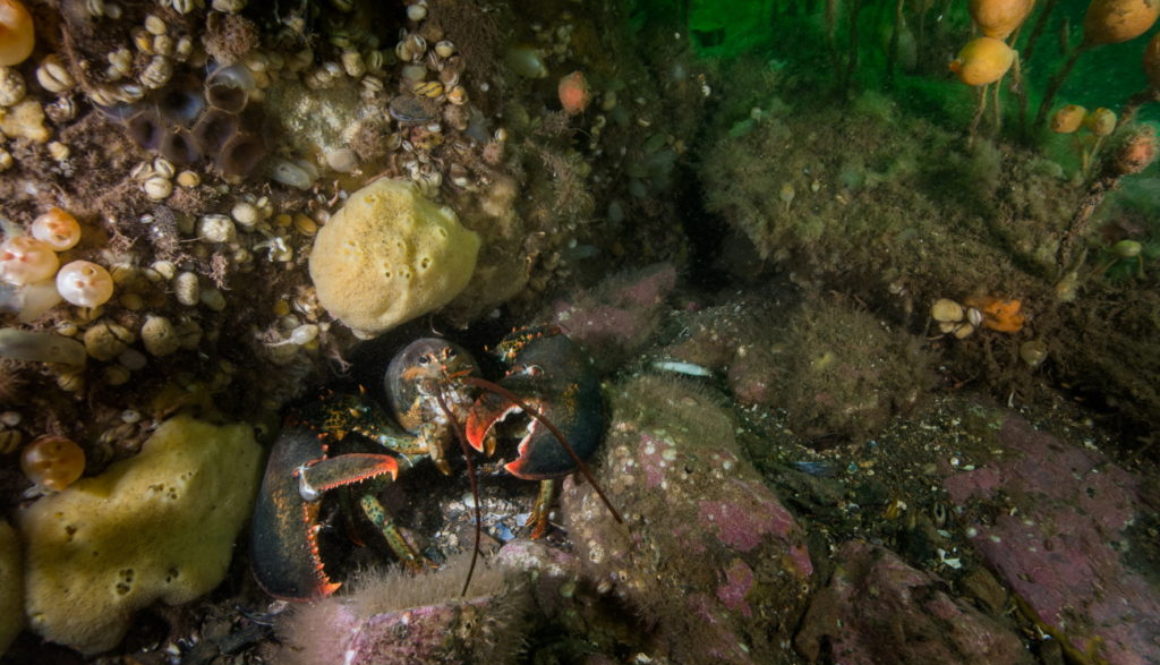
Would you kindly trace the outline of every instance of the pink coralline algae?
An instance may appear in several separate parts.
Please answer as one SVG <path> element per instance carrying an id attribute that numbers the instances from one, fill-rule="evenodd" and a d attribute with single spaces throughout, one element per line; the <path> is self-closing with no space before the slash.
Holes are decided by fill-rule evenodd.
<path id="1" fill-rule="evenodd" d="M 944 484 L 952 500 L 961 505 L 976 500 L 985 502 L 994 519 L 973 522 L 974 544 L 997 574 L 1031 607 L 1048 629 L 1080 652 L 1097 654 L 1099 659 L 1112 665 L 1131 665 L 1160 662 L 1160 589 L 1125 562 L 1123 552 L 1138 551 L 1128 526 L 1147 510 L 1137 491 L 1138 479 L 1097 452 L 1074 446 L 1035 429 L 1021 417 L 1009 415 L 998 432 L 999 446 L 1009 454 L 971 471 L 949 476 Z"/>
<path id="2" fill-rule="evenodd" d="M 835 556 L 836 570 L 828 586 L 816 594 L 795 639 L 795 647 L 811 662 L 832 662 L 847 665 L 875 665 L 888 662 L 903 665 L 1029 665 L 1032 660 L 1013 630 L 962 601 L 946 595 L 947 581 L 909 566 L 890 550 L 860 541 L 851 541 L 840 546 Z"/>
<path id="3" fill-rule="evenodd" d="M 588 348 L 599 366 L 607 368 L 614 367 L 645 342 L 660 322 L 666 299 L 676 284 L 676 268 L 668 263 L 651 266 L 620 277 L 608 279 L 596 290 L 581 294 L 570 300 L 556 302 L 546 318 L 559 326 L 574 339 Z"/>
<path id="4" fill-rule="evenodd" d="M 607 588 L 655 628 L 657 649 L 648 655 L 685 663 L 761 663 L 774 661 L 790 638 L 805 601 L 813 568 L 805 543 L 805 532 L 753 467 L 742 457 L 731 416 L 706 394 L 681 380 L 645 375 L 616 390 L 611 400 L 613 416 L 603 458 L 595 465 L 598 480 L 627 520 L 623 526 L 614 522 L 587 483 L 565 482 L 560 506 L 586 578 L 597 587 Z"/>
<path id="5" fill-rule="evenodd" d="M 745 617 L 752 617 L 752 611 L 745 599 L 755 582 L 753 570 L 740 558 L 734 560 L 725 571 L 725 582 L 717 587 L 716 594 L 721 603 L 731 610 L 738 611 Z"/>

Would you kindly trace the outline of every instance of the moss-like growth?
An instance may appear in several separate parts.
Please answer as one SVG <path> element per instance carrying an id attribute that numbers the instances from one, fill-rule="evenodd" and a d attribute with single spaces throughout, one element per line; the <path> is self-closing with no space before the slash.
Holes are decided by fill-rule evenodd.
<path id="1" fill-rule="evenodd" d="M 913 408 L 931 385 L 930 356 L 922 348 L 920 340 L 902 331 L 891 331 L 872 315 L 839 303 L 808 304 L 791 320 L 785 341 L 783 367 L 776 388 L 781 394 L 777 402 L 785 405 L 791 425 L 800 435 L 826 443 L 837 441 L 858 441 L 872 436 L 884 426 L 895 413 Z"/>

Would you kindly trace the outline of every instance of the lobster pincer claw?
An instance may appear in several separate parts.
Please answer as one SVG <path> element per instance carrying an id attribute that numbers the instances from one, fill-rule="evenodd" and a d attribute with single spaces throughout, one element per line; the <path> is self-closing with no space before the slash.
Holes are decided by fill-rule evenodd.
<path id="1" fill-rule="evenodd" d="M 252 518 L 250 547 L 252 568 L 259 585 L 271 595 L 284 600 L 305 600 L 334 593 L 341 586 L 327 575 L 319 551 L 318 535 L 321 499 L 327 491 L 383 476 L 398 477 L 399 462 L 394 455 L 351 453 L 330 456 L 330 444 L 344 438 L 348 432 L 364 432 L 382 444 L 395 435 L 376 426 L 373 432 L 364 427 L 379 422 L 372 410 L 353 409 L 347 396 L 327 395 L 325 399 L 289 417 L 271 451 Z"/>
<path id="2" fill-rule="evenodd" d="M 467 420 L 466 431 L 470 444 L 481 450 L 487 437 L 493 435 L 496 425 L 513 414 L 523 413 L 527 424 L 517 448 L 518 458 L 504 466 L 512 475 L 525 479 L 538 480 L 562 477 L 577 470 L 577 464 L 564 445 L 570 445 L 576 457 L 585 461 L 597 450 L 605 429 L 604 405 L 598 377 L 581 348 L 563 333 L 522 333 L 502 345 L 504 358 L 509 360 L 510 368 L 497 385 L 519 398 L 519 404 L 503 394 L 486 392 L 478 399 Z M 554 424 L 568 441 L 562 443 L 544 421 Z M 525 413 L 525 407 L 537 414 Z"/>

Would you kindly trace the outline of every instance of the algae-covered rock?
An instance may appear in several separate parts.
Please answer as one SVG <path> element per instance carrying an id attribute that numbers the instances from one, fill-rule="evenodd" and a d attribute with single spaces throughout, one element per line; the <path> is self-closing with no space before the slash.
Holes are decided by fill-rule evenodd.
<path id="1" fill-rule="evenodd" d="M 217 426 L 183 416 L 167 420 L 144 444 L 138 456 L 116 463 L 100 476 L 83 479 L 58 494 L 43 497 L 20 514 L 20 527 L 27 545 L 26 610 L 32 628 L 47 639 L 90 654 L 110 649 L 121 640 L 135 611 L 159 600 L 172 604 L 186 603 L 214 588 L 225 576 L 237 534 L 251 510 L 258 479 L 261 454 L 248 424 Z"/>
<path id="2" fill-rule="evenodd" d="M 410 183 L 381 178 L 353 194 L 347 202 L 317 234 L 310 259 L 310 272 L 320 302 L 331 314 L 356 331 L 365 334 L 376 334 L 445 305 L 466 286 L 474 270 L 480 243 L 478 235 L 461 225 L 452 209 L 439 206 L 416 192 Z"/>
<path id="3" fill-rule="evenodd" d="M 922 340 L 903 331 L 887 329 L 870 313 L 839 303 L 807 303 L 792 319 L 784 337 L 784 352 L 778 359 L 783 369 L 775 378 L 772 403 L 784 406 L 794 431 L 819 442 L 857 441 L 876 435 L 894 415 L 915 408 L 932 382 L 930 373 L 931 357 L 922 347 Z"/>
<path id="4" fill-rule="evenodd" d="M 589 485 L 566 480 L 560 498 L 561 510 L 573 542 L 582 578 L 596 588 L 607 588 L 649 624 L 654 643 L 648 656 L 660 662 L 749 664 L 775 662 L 803 609 L 813 570 L 804 529 L 743 456 L 736 438 L 737 423 L 715 398 L 688 382 L 644 375 L 616 388 L 612 395 L 613 418 L 601 458 L 593 464 L 596 478 L 626 521 L 618 525 Z"/>
<path id="5" fill-rule="evenodd" d="M 4 653 L 23 626 L 23 587 L 20 546 L 16 531 L 5 521 L 0 521 L 0 656 Z"/>

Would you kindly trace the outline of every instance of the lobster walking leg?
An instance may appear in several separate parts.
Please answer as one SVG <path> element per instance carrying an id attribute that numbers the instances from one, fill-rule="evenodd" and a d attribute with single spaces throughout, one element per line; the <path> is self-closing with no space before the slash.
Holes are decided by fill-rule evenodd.
<path id="1" fill-rule="evenodd" d="M 359 502 L 362 512 L 383 536 L 391 550 L 407 568 L 414 572 L 420 572 L 430 567 L 434 567 L 433 563 L 416 550 L 405 538 L 389 512 L 378 499 L 369 494 L 365 494 L 360 497 Z"/>
<path id="2" fill-rule="evenodd" d="M 553 505 L 559 486 L 557 479 L 546 479 L 540 481 L 537 494 L 529 520 L 531 527 L 530 536 L 533 540 L 542 538 L 547 532 L 551 507 Z"/>

